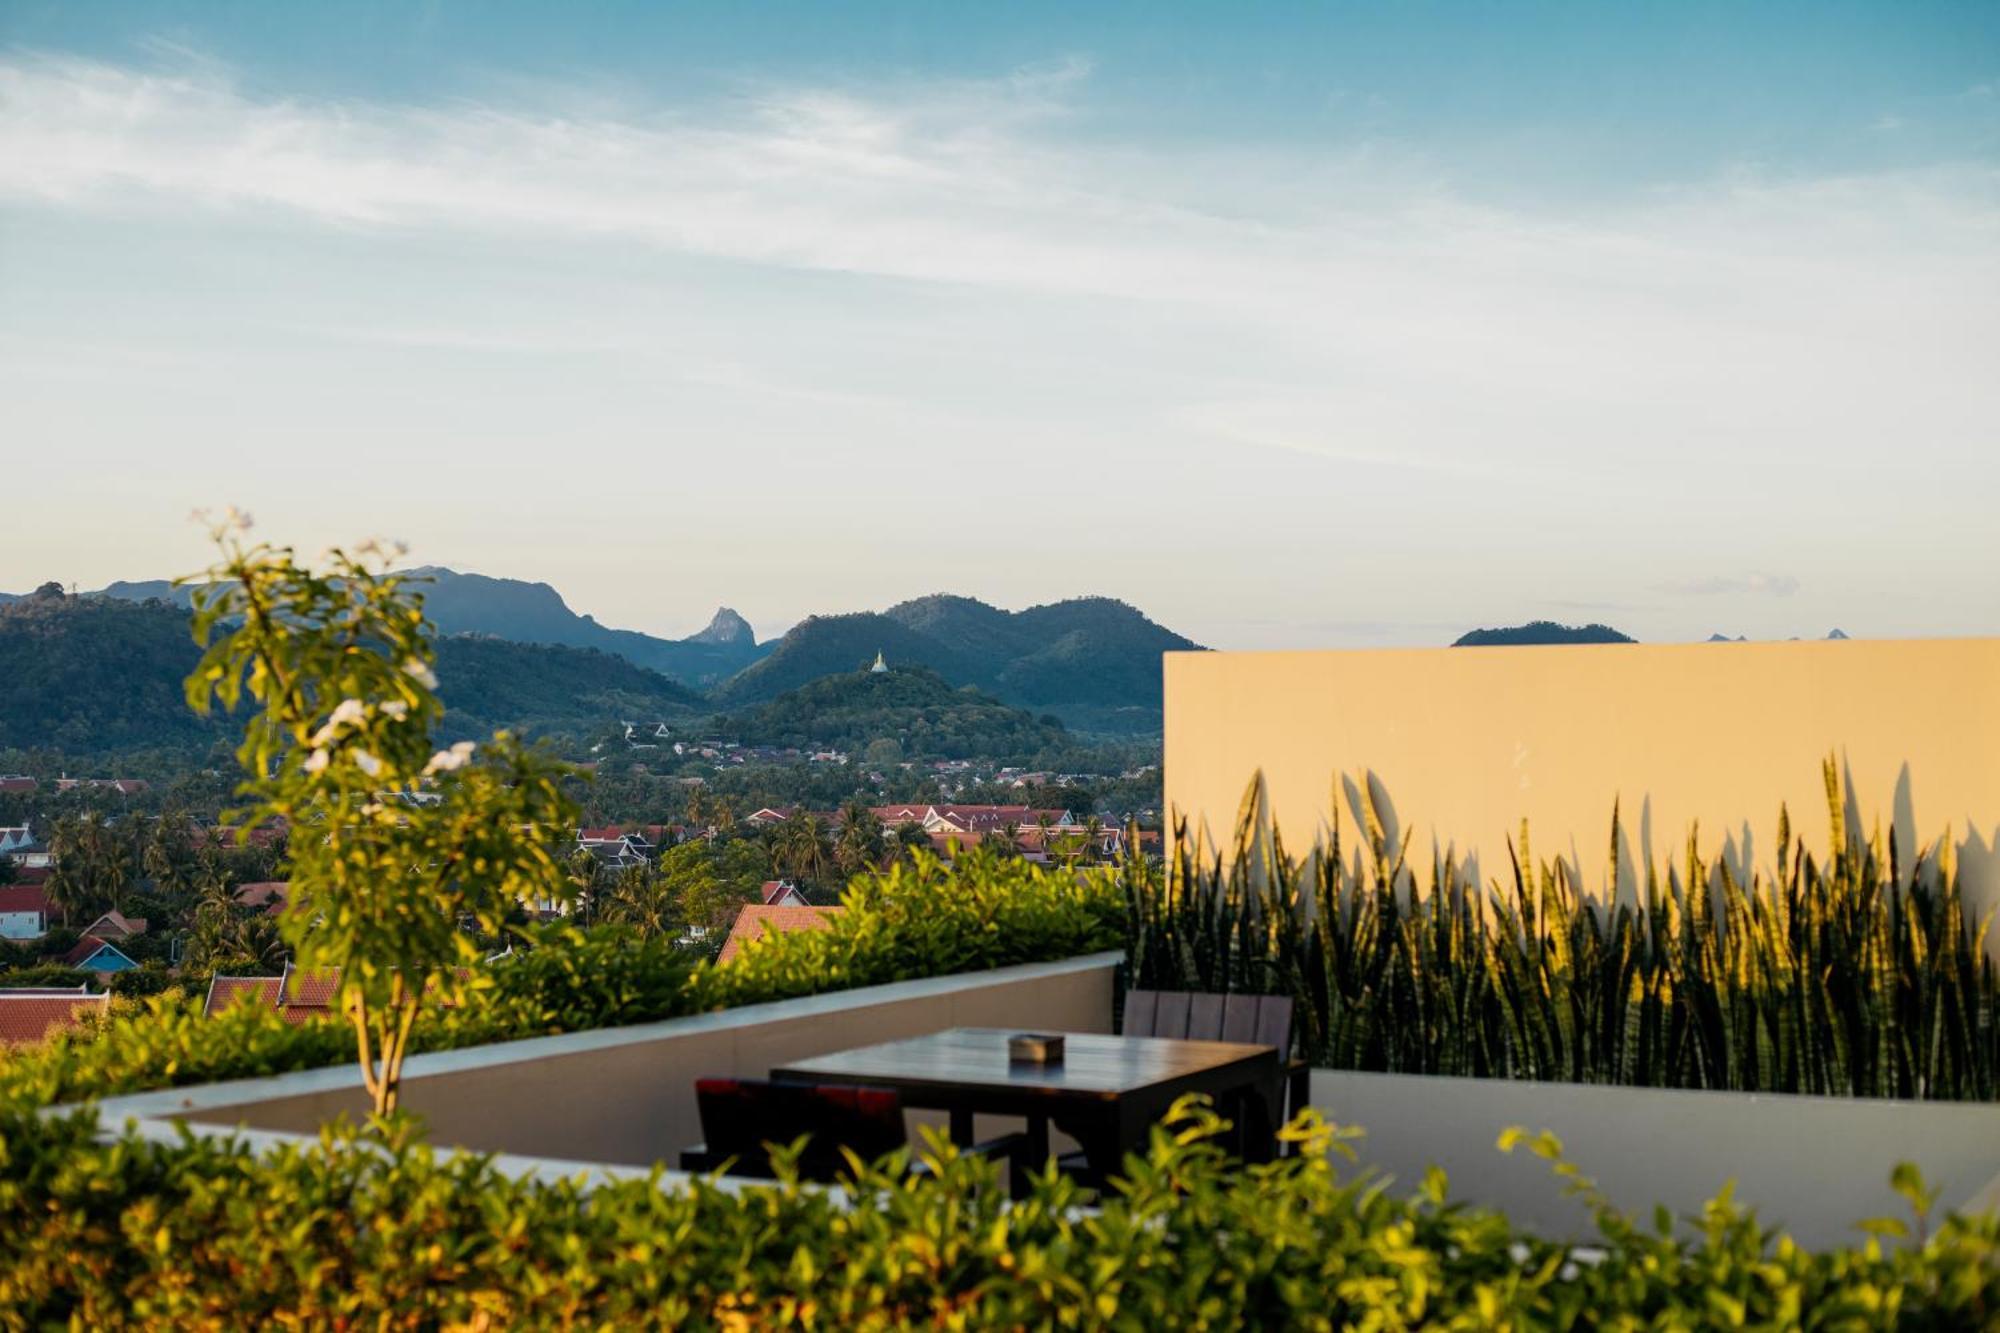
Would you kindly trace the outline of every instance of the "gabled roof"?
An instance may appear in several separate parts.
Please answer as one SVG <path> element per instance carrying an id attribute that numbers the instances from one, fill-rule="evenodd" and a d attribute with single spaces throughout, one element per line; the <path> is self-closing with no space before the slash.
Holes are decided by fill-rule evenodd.
<path id="1" fill-rule="evenodd" d="M 86 934 L 72 949 L 63 955 L 59 961 L 73 967 L 80 967 L 103 951 L 108 951 L 125 960 L 126 964 L 136 967 L 137 963 L 110 941 Z"/>
<path id="2" fill-rule="evenodd" d="M 114 909 L 103 914 L 85 928 L 83 934 L 108 939 L 119 939 L 146 933 L 148 925 L 147 918 L 128 918 Z"/>
<path id="3" fill-rule="evenodd" d="M 765 881 L 761 887 L 761 900 L 764 905 L 795 906 L 803 907 L 810 905 L 805 897 L 794 885 L 782 880 Z"/>
<path id="4" fill-rule="evenodd" d="M 824 929 L 831 925 L 833 916 L 843 910 L 838 907 L 793 906 L 746 904 L 740 910 L 721 951 L 718 961 L 726 963 L 736 957 L 745 942 L 760 938 L 768 933 L 788 933 L 793 931 Z"/>
<path id="5" fill-rule="evenodd" d="M 49 988 L 26 988 L 18 991 L 0 990 L 0 1047 L 40 1042 L 59 1031 L 79 1026 L 87 1015 L 107 1013 L 109 993 L 57 992 Z"/>

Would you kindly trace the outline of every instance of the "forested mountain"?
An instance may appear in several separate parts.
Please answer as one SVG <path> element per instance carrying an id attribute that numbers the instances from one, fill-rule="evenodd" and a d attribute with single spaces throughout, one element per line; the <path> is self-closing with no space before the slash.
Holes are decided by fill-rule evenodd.
<path id="1" fill-rule="evenodd" d="M 1452 646 L 1485 646 L 1632 643 L 1637 641 L 1608 626 L 1595 623 L 1579 627 L 1566 626 L 1548 620 L 1538 620 L 1520 626 L 1474 630 L 1461 636 Z"/>
<path id="2" fill-rule="evenodd" d="M 937 595 L 899 604 L 885 613 L 813 617 L 790 630 L 767 657 L 724 685 L 717 698 L 732 704 L 766 699 L 828 674 L 852 671 L 869 663 L 879 651 L 891 665 L 910 664 L 931 668 L 951 683 L 976 685 L 1006 701 L 1077 718 L 1087 725 L 1139 731 L 1159 726 L 1162 652 L 1197 649 L 1193 642 L 1158 625 L 1130 605 L 1108 598 L 1081 598 L 1010 613 L 968 597 Z"/>
<path id="3" fill-rule="evenodd" d="M 437 672 L 447 711 L 445 730 L 457 737 L 487 734 L 501 727 L 537 732 L 594 730 L 612 721 L 652 721 L 699 714 L 707 705 L 701 694 L 665 676 L 600 650 L 511 642 L 483 635 L 453 635 L 439 639 Z"/>
<path id="4" fill-rule="evenodd" d="M 226 733 L 217 722 L 194 715 L 184 701 L 182 681 L 198 659 L 185 612 L 163 605 L 66 596 L 53 585 L 0 606 L 0 748 L 47 749 L 74 756 L 158 748 L 206 749 Z"/>
<path id="5" fill-rule="evenodd" d="M 768 700 L 821 677 L 855 671 L 883 654 L 891 664 L 928 667 L 953 685 L 975 685 L 1009 703 L 1058 714 L 1073 726 L 1115 732 L 1157 732 L 1161 721 L 1161 653 L 1199 648 L 1191 641 L 1157 624 L 1127 603 L 1104 597 L 1085 597 L 1009 612 L 969 597 L 940 594 L 901 603 L 886 611 L 811 616 L 774 643 L 759 644 L 748 622 L 730 608 L 719 608 L 707 629 L 676 641 L 604 626 L 571 610 L 550 585 L 423 566 L 409 572 L 431 580 L 424 590 L 426 613 L 445 635 L 474 634 L 517 642 L 599 650 L 713 694 L 716 704 L 729 709 Z M 158 598 L 186 607 L 190 591 L 158 580 L 114 583 L 90 596 L 128 601 Z"/>
<path id="6" fill-rule="evenodd" d="M 1008 705 L 972 686 L 954 686 L 934 671 L 921 667 L 904 667 L 878 673 L 864 670 L 824 676 L 719 721 L 717 727 L 745 743 L 788 746 L 827 745 L 864 755 L 869 745 L 885 741 L 895 742 L 896 757 L 912 759 L 982 758 L 1023 763 L 1069 751 L 1072 740 L 1060 723 Z"/>
<path id="7" fill-rule="evenodd" d="M 67 596 L 49 589 L 0 606 L 0 749 L 44 750 L 81 758 L 157 749 L 206 750 L 217 741 L 240 735 L 240 721 L 196 716 L 185 704 L 181 682 L 199 658 L 185 610 L 159 601 L 135 602 L 99 596 Z M 687 715 L 704 706 L 699 695 L 669 679 L 610 654 L 564 647 L 521 644 L 474 636 L 445 636 L 438 642 L 440 692 L 447 706 L 446 732 L 469 734 L 507 725 L 530 733 L 564 729 L 595 729 L 620 720 L 647 720 Z"/>

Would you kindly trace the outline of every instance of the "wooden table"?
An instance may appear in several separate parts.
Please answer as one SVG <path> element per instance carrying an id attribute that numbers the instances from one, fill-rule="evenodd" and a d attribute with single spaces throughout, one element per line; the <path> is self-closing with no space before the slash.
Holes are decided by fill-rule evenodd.
<path id="1" fill-rule="evenodd" d="M 1244 1157 L 1268 1161 L 1276 1151 L 1275 1131 L 1282 1104 L 1284 1068 L 1275 1047 L 1249 1044 L 1067 1033 L 1064 1061 L 1046 1065 L 1010 1061 L 1007 1029 L 957 1028 L 803 1060 L 771 1071 L 773 1080 L 873 1086 L 896 1089 L 906 1105 L 950 1112 L 953 1143 L 970 1146 L 974 1113 L 1023 1116 L 1029 1124 L 1031 1162 L 1047 1160 L 1049 1124 L 1076 1138 L 1100 1180 L 1117 1173 L 1127 1152 L 1144 1150 L 1148 1131 L 1185 1092 L 1205 1092 L 1241 1127 Z"/>

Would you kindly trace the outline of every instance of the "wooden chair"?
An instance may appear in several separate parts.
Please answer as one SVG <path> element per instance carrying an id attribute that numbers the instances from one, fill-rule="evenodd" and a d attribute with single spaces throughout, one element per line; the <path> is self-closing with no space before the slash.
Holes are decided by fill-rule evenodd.
<path id="1" fill-rule="evenodd" d="M 1293 1000 L 1290 996 L 1134 990 L 1127 992 L 1122 1027 L 1123 1035 L 1262 1044 L 1275 1047 L 1286 1064 L 1286 1102 L 1280 1120 L 1296 1113 L 1308 1102 L 1310 1065 L 1293 1054 L 1292 1030 Z"/>
<path id="2" fill-rule="evenodd" d="M 704 1141 L 681 1152 L 680 1165 L 683 1171 L 704 1172 L 722 1169 L 726 1174 L 773 1180 L 770 1145 L 787 1146 L 802 1135 L 810 1136 L 798 1160 L 800 1179 L 831 1183 L 850 1173 L 843 1147 L 868 1162 L 908 1145 L 900 1096 L 891 1089 L 704 1077 L 695 1083 Z M 980 1143 L 962 1151 L 1007 1160 L 1011 1187 L 1018 1188 L 1023 1176 L 1021 1156 L 1027 1137 L 1017 1133 Z M 911 1171 L 923 1175 L 927 1167 L 916 1161 Z"/>

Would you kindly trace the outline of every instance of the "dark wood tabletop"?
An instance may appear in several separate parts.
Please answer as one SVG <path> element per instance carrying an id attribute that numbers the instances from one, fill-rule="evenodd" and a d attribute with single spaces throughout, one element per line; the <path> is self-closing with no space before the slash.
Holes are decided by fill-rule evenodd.
<path id="1" fill-rule="evenodd" d="M 1008 1052 L 1009 1029 L 957 1028 L 802 1060 L 771 1070 L 772 1079 L 894 1088 L 907 1105 L 951 1111 L 953 1139 L 962 1145 L 971 1142 L 971 1117 L 974 1112 L 1027 1116 L 1031 1133 L 1044 1145 L 1049 1121 L 1078 1139 L 1094 1166 L 1107 1172 L 1143 1141 L 1147 1131 L 1184 1092 L 1203 1092 L 1254 1120 L 1247 1156 L 1266 1158 L 1281 1094 L 1282 1065 L 1275 1047 L 1254 1044 L 1066 1033 L 1064 1060 L 1048 1064 L 1013 1061 Z"/>

